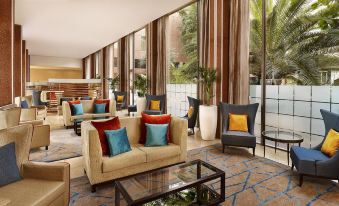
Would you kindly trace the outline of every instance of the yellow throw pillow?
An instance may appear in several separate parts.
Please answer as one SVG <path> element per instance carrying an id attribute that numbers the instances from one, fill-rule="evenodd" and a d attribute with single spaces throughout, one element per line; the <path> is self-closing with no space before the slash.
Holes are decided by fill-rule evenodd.
<path id="1" fill-rule="evenodd" d="M 191 106 L 190 105 L 188 112 L 188 118 L 191 118 L 193 114 L 194 110 L 195 109 Z"/>
<path id="2" fill-rule="evenodd" d="M 246 115 L 233 114 L 229 114 L 229 130 L 232 131 L 237 131 L 248 132 L 248 127 L 247 120 L 248 116 Z"/>
<path id="3" fill-rule="evenodd" d="M 150 105 L 150 110 L 160 110 L 160 101 L 158 100 L 151 100 Z"/>
<path id="4" fill-rule="evenodd" d="M 117 98 L 117 102 L 123 102 L 124 100 L 124 96 L 122 95 L 118 95 Z"/>
<path id="5" fill-rule="evenodd" d="M 321 149 L 322 152 L 330 157 L 334 156 L 339 148 L 339 133 L 336 131 L 332 129 L 328 132 L 328 133 L 324 142 Z"/>

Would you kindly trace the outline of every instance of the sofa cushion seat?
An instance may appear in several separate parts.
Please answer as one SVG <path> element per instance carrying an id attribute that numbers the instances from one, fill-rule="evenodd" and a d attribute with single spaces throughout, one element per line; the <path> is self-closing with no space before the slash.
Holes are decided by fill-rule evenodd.
<path id="1" fill-rule="evenodd" d="M 92 119 L 93 115 L 94 114 L 89 113 L 85 113 L 82 115 L 71 116 L 71 121 L 73 121 L 77 119 Z"/>
<path id="2" fill-rule="evenodd" d="M 300 173 L 307 174 L 316 175 L 316 162 L 319 161 L 325 161 L 331 159 L 328 157 L 320 151 L 318 150 L 314 150 L 301 147 L 293 146 L 292 146 L 290 150 L 291 160 L 292 158 L 293 162 Z"/>
<path id="3" fill-rule="evenodd" d="M 154 161 L 168 158 L 176 156 L 179 156 L 181 152 L 180 147 L 181 146 L 171 143 L 170 142 L 167 146 L 163 146 L 145 147 L 145 146 L 140 144 L 138 147 L 138 148 L 146 153 L 146 156 L 147 162 L 151 162 Z"/>
<path id="4" fill-rule="evenodd" d="M 15 205 L 26 206 L 32 205 L 37 206 L 48 205 L 63 194 L 65 187 L 64 182 L 56 181 L 52 181 L 32 179 L 23 179 L 23 180 L 10 184 L 0 188 L 0 193 L 2 198 L 10 200 L 11 205 Z"/>
<path id="5" fill-rule="evenodd" d="M 104 156 L 102 162 L 103 160 L 103 166 L 102 168 L 104 173 L 106 172 L 110 172 L 116 170 L 129 167 L 136 165 L 141 164 L 146 162 L 146 153 L 134 146 L 131 146 L 131 151 L 114 156 L 115 157 Z"/>

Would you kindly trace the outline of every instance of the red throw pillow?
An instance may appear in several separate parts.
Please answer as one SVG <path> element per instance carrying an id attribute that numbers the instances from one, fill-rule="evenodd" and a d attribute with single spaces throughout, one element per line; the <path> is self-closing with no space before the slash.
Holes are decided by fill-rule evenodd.
<path id="1" fill-rule="evenodd" d="M 109 155 L 109 148 L 105 133 L 104 131 L 107 130 L 115 130 L 120 129 L 120 122 L 118 117 L 113 117 L 115 118 L 106 121 L 102 121 L 98 122 L 91 121 L 92 125 L 97 129 L 99 136 L 101 146 L 103 155 Z"/>
<path id="2" fill-rule="evenodd" d="M 142 117 L 141 118 L 141 136 L 139 140 L 140 145 L 141 144 L 145 144 L 146 140 L 146 127 L 145 123 L 152 124 L 169 124 L 168 130 L 167 133 L 167 142 L 171 142 L 170 135 L 170 129 L 171 115 L 149 115 L 145 113 L 141 113 Z"/>
<path id="3" fill-rule="evenodd" d="M 97 104 L 101 104 L 105 103 L 106 104 L 105 111 L 107 113 L 109 113 L 110 100 L 108 99 L 96 99 L 94 103 Z"/>
<path id="4" fill-rule="evenodd" d="M 73 105 L 77 104 L 81 104 L 80 100 L 77 100 L 73 101 L 68 101 L 71 112 L 71 116 L 72 115 L 74 114 Z"/>

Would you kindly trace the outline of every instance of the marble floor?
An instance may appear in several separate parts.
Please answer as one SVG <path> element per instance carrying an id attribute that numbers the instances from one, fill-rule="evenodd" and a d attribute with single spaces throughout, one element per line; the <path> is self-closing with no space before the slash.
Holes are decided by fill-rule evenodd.
<path id="1" fill-rule="evenodd" d="M 197 127 L 195 134 L 188 136 L 187 145 L 187 150 L 191 150 L 215 144 L 220 143 L 220 139 L 216 139 L 211 141 L 205 141 L 201 139 L 200 133 Z M 71 167 L 71 178 L 79 177 L 84 175 L 83 162 L 83 157 L 78 157 L 74 158 L 60 161 L 61 162 L 66 162 L 70 163 Z M 266 147 L 266 155 L 265 157 L 274 161 L 287 165 L 287 152 L 279 150 L 276 151 L 272 148 Z M 45 121 L 46 124 L 50 124 L 52 129 L 63 128 L 63 121 L 62 116 L 58 116 L 53 114 L 49 114 Z M 256 150 L 256 155 L 263 156 L 264 151 L 262 146 L 258 144 Z M 252 154 L 252 149 L 243 148 L 244 150 L 248 150 Z M 118 116 L 125 116 L 125 113 L 119 113 Z"/>

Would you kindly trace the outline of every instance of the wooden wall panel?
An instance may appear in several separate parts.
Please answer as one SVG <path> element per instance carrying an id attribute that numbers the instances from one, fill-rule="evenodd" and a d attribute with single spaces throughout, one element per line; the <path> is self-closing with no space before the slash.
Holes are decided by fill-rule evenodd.
<path id="1" fill-rule="evenodd" d="M 24 39 L 22 42 L 22 52 L 21 50 L 22 54 L 22 71 L 21 69 L 22 73 L 21 80 L 22 87 L 21 91 L 23 97 L 24 96 L 26 95 L 26 64 L 27 66 L 26 61 L 26 42 Z"/>
<path id="2" fill-rule="evenodd" d="M 13 83 L 14 97 L 21 96 L 22 96 L 21 90 L 22 90 L 22 44 L 22 29 L 21 25 L 15 25 L 14 28 L 14 46 L 13 55 L 14 59 L 13 70 Z"/>
<path id="3" fill-rule="evenodd" d="M 28 49 L 26 49 L 26 82 L 30 82 L 30 57 Z"/>
<path id="4" fill-rule="evenodd" d="M 12 41 L 14 27 L 13 29 L 13 0 L 1 0 L 0 3 L 0 89 L 1 87 L 0 94 L 0 106 L 11 104 L 13 102 L 12 83 L 13 57 L 13 39 Z"/>

